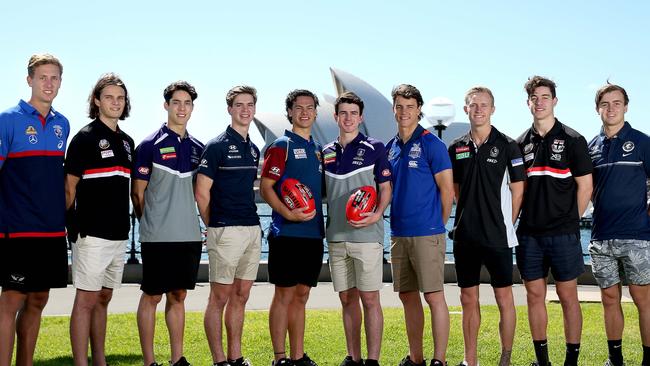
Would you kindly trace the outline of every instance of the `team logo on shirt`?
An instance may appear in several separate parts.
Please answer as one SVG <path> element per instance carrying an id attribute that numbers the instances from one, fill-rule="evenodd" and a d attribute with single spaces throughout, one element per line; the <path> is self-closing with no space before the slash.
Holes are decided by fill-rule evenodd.
<path id="1" fill-rule="evenodd" d="M 257 159 L 258 156 L 257 153 L 253 147 L 251 146 L 251 154 L 255 160 L 256 159 Z"/>
<path id="2" fill-rule="evenodd" d="M 29 140 L 30 144 L 36 144 L 38 141 L 38 139 L 36 135 L 29 135 L 28 138 L 28 142 Z"/>
<path id="3" fill-rule="evenodd" d="M 36 135 L 38 133 L 35 128 L 31 125 L 26 128 L 25 133 L 27 135 Z"/>
<path id="4" fill-rule="evenodd" d="M 499 149 L 495 146 L 493 146 L 490 151 L 489 155 L 493 158 L 497 157 L 499 153 Z"/>
<path id="5" fill-rule="evenodd" d="M 205 168 L 207 168 L 208 167 L 208 163 L 207 159 L 202 159 L 199 166 Z"/>
<path id="6" fill-rule="evenodd" d="M 138 167 L 138 172 L 143 175 L 148 175 L 150 170 L 149 169 L 148 167 L 140 167 L 139 169 Z"/>
<path id="7" fill-rule="evenodd" d="M 534 147 L 534 145 L 533 143 L 529 143 L 524 146 L 524 153 L 527 154 L 531 152 Z"/>
<path id="8" fill-rule="evenodd" d="M 632 141 L 628 141 L 624 143 L 622 147 L 623 151 L 627 153 L 631 152 L 635 147 L 634 143 Z"/>
<path id="9" fill-rule="evenodd" d="M 99 147 L 102 149 L 106 149 L 111 146 L 110 145 L 109 142 L 105 139 L 101 139 L 99 142 Z"/>
<path id="10" fill-rule="evenodd" d="M 383 175 L 381 176 L 387 177 L 391 175 L 391 173 L 389 169 L 384 169 L 381 174 Z"/>
<path id="11" fill-rule="evenodd" d="M 53 125 L 53 128 L 55 136 L 59 139 L 61 139 L 63 136 L 63 127 L 59 125 Z"/>
<path id="12" fill-rule="evenodd" d="M 294 150 L 293 148 L 294 158 L 297 159 L 306 159 L 307 157 L 306 150 L 303 148 L 295 148 Z"/>
<path id="13" fill-rule="evenodd" d="M 565 145 L 565 141 L 564 140 L 556 139 L 552 142 L 551 149 L 554 153 L 558 153 L 558 154 L 564 151 Z"/>
<path id="14" fill-rule="evenodd" d="M 280 168 L 279 168 L 275 166 L 274 166 L 270 168 L 269 173 L 274 174 L 272 175 L 280 176 Z"/>
<path id="15" fill-rule="evenodd" d="M 359 148 L 357 151 L 356 156 L 359 157 L 363 157 L 365 153 L 365 150 L 363 148 Z"/>
<path id="16" fill-rule="evenodd" d="M 421 150 L 420 143 L 414 143 L 409 152 L 409 157 L 413 159 L 415 159 L 419 158 L 421 154 Z"/>

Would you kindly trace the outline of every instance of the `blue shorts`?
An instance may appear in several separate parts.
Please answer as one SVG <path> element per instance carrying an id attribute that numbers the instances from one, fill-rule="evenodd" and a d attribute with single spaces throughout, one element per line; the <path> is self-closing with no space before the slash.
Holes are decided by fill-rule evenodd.
<path id="1" fill-rule="evenodd" d="M 584 272 L 584 264 L 580 239 L 580 234 L 562 234 L 554 236 L 538 236 L 518 235 L 519 244 L 516 248 L 516 255 L 517 263 L 522 279 L 529 281 L 546 278 L 550 269 L 553 276 L 556 281 L 569 281 L 575 279 Z"/>

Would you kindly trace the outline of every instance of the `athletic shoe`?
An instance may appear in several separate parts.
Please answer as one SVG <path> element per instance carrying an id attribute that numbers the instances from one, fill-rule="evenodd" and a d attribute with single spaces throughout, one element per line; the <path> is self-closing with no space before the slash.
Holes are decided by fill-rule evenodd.
<path id="1" fill-rule="evenodd" d="M 410 357 L 408 354 L 404 359 L 403 358 L 399 364 L 399 366 L 426 366 L 426 360 L 424 360 L 419 364 L 414 363 L 410 358 Z"/>
<path id="2" fill-rule="evenodd" d="M 364 366 L 380 366 L 378 362 L 378 360 L 370 359 L 366 359 L 363 363 Z"/>
<path id="3" fill-rule="evenodd" d="M 227 365 L 234 366 L 251 366 L 250 360 L 243 358 L 245 357 L 241 357 L 235 360 L 228 360 L 228 361 Z"/>
<path id="4" fill-rule="evenodd" d="M 149 366 L 162 366 L 164 365 L 154 362 Z"/>
<path id="5" fill-rule="evenodd" d="M 231 364 L 227 361 L 220 361 L 222 362 L 217 362 L 213 363 L 213 366 L 231 366 Z"/>
<path id="6" fill-rule="evenodd" d="M 292 360 L 293 365 L 296 366 L 317 366 L 319 365 L 309 358 L 309 356 L 305 353 L 304 353 L 302 358 L 301 358 L 297 360 Z"/>
<path id="7" fill-rule="evenodd" d="M 272 361 L 272 366 L 292 366 L 294 365 L 292 361 L 288 358 L 283 358 L 276 361 Z"/>
<path id="8" fill-rule="evenodd" d="M 614 365 L 609 358 L 608 358 L 605 363 L 604 366 L 614 366 Z M 625 363 L 623 363 L 623 366 L 625 366 Z"/>
<path id="9" fill-rule="evenodd" d="M 348 355 L 349 356 L 346 356 L 340 365 L 341 366 L 364 366 L 364 365 L 363 361 L 355 362 L 352 357 Z"/>
<path id="10" fill-rule="evenodd" d="M 444 364 L 442 361 L 436 359 L 432 359 L 430 366 L 447 366 L 447 362 L 445 360 Z"/>
<path id="11" fill-rule="evenodd" d="M 191 365 L 186 359 L 184 356 L 181 356 L 179 360 L 175 363 L 172 363 L 170 360 L 169 364 L 172 366 L 191 366 Z"/>

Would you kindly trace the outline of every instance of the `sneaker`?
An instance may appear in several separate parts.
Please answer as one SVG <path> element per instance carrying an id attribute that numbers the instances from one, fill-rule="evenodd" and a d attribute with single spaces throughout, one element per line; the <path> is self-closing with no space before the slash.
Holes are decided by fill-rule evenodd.
<path id="1" fill-rule="evenodd" d="M 181 356 L 179 360 L 173 364 L 170 360 L 169 363 L 172 366 L 191 366 L 191 365 L 186 359 L 184 356 Z"/>
<path id="2" fill-rule="evenodd" d="M 447 362 L 445 360 L 444 364 L 442 361 L 436 359 L 432 359 L 430 366 L 447 366 Z"/>
<path id="3" fill-rule="evenodd" d="M 292 366 L 294 365 L 292 361 L 288 358 L 284 358 L 274 361 L 272 361 L 272 366 Z"/>
<path id="4" fill-rule="evenodd" d="M 217 362 L 213 363 L 213 366 L 231 366 L 231 364 L 227 361 L 220 361 L 222 362 Z"/>
<path id="5" fill-rule="evenodd" d="M 235 366 L 251 366 L 250 360 L 243 358 L 245 357 L 241 357 L 235 360 L 228 360 L 226 365 Z"/>
<path id="6" fill-rule="evenodd" d="M 341 366 L 364 366 L 364 365 L 363 361 L 355 362 L 352 357 L 348 355 L 349 356 L 346 356 L 340 365 Z"/>
<path id="7" fill-rule="evenodd" d="M 163 365 L 156 362 L 154 362 L 149 366 L 163 366 Z"/>
<path id="8" fill-rule="evenodd" d="M 319 365 L 309 358 L 309 356 L 305 353 L 304 353 L 302 358 L 296 360 L 292 360 L 293 365 L 296 366 L 317 366 Z"/>
<path id="9" fill-rule="evenodd" d="M 604 366 L 614 366 L 614 365 L 609 358 L 608 358 L 605 363 Z M 623 363 L 623 366 L 625 366 L 625 363 Z"/>
<path id="10" fill-rule="evenodd" d="M 399 366 L 426 366 L 426 360 L 424 360 L 419 364 L 414 363 L 410 358 L 410 357 L 408 354 L 404 359 L 403 358 L 399 364 Z"/>
<path id="11" fill-rule="evenodd" d="M 367 359 L 363 361 L 363 365 L 366 366 L 380 366 L 378 362 L 378 360 L 371 359 Z"/>

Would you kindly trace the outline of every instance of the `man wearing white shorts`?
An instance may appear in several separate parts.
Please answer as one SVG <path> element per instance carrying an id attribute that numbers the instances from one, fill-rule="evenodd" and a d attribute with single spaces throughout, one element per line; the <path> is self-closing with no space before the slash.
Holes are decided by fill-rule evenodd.
<path id="1" fill-rule="evenodd" d="M 339 138 L 324 147 L 324 158 L 325 174 L 328 203 L 328 214 L 326 233 L 329 250 L 329 262 L 334 288 L 338 293 L 342 306 L 343 320 L 348 354 L 344 359 L 340 366 L 378 366 L 383 328 L 383 316 L 380 301 L 379 291 L 382 287 L 383 267 L 383 213 L 391 199 L 391 171 L 383 143 L 375 139 L 367 137 L 358 131 L 363 119 L 364 102 L 353 92 L 345 92 L 336 99 L 334 116 L 339 128 Z M 373 212 L 361 213 L 362 220 L 356 221 L 346 219 L 346 204 L 351 194 L 364 185 L 378 188 L 379 193 L 377 209 Z M 360 301 L 363 308 L 366 334 L 368 358 L 363 362 L 360 347 L 362 315 Z"/>
<path id="2" fill-rule="evenodd" d="M 88 365 L 88 344 L 90 339 L 93 365 L 106 365 L 104 347 L 106 330 L 107 310 L 114 289 L 120 287 L 124 265 L 125 250 L 130 228 L 129 205 L 130 174 L 132 165 L 133 140 L 118 127 L 118 121 L 129 117 L 130 105 L 127 90 L 121 79 L 113 73 L 100 76 L 89 97 L 89 117 L 94 121 L 81 129 L 71 141 L 65 162 L 66 179 L 65 183 L 66 193 L 68 238 L 72 243 L 72 281 L 77 289 L 70 322 L 70 334 L 74 365 Z"/>
<path id="3" fill-rule="evenodd" d="M 247 134 L 254 116 L 257 97 L 255 89 L 249 86 L 236 86 L 227 93 L 226 100 L 232 122 L 225 132 L 208 143 L 201 159 L 196 182 L 195 195 L 201 216 L 208 229 L 209 280 L 211 288 L 204 319 L 204 325 L 214 365 L 221 366 L 248 366 L 249 362 L 242 356 L 241 341 L 246 303 L 253 283 L 257 276 L 261 250 L 261 229 L 254 198 L 253 184 L 256 178 L 260 152 Z M 222 325 L 225 321 L 227 336 L 227 355 L 222 348 Z"/>

